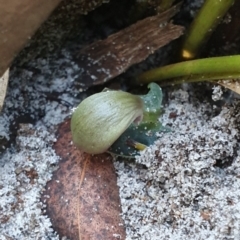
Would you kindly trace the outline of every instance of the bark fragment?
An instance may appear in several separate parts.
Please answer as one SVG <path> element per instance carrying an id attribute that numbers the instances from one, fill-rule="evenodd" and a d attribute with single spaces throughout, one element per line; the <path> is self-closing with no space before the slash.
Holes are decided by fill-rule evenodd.
<path id="1" fill-rule="evenodd" d="M 127 70 L 131 66 L 144 60 L 151 54 L 153 54 L 156 50 L 182 35 L 184 28 L 181 26 L 175 25 L 167 21 L 179 10 L 179 4 L 159 15 L 146 18 L 108 37 L 107 39 L 98 41 L 81 50 L 77 58 L 77 63 L 83 72 L 79 81 L 82 87 L 86 87 L 103 83 L 117 76 Z"/>

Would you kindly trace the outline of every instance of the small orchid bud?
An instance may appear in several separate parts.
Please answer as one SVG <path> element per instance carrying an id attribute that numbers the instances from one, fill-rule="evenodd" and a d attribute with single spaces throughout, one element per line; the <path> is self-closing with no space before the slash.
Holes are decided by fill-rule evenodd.
<path id="1" fill-rule="evenodd" d="M 102 153 L 106 151 L 121 135 L 133 122 L 137 123 L 141 122 L 143 115 L 143 100 L 138 96 L 122 91 L 108 91 L 98 93 L 91 96 L 82 101 L 73 113 L 71 121 L 71 129 L 73 141 L 76 146 L 83 151 L 88 153 L 95 154 Z"/>

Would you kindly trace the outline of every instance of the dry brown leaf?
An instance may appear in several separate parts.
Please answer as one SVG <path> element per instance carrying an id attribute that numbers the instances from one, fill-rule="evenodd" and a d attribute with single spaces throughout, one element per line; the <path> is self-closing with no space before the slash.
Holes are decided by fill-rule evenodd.
<path id="1" fill-rule="evenodd" d="M 168 22 L 171 17 L 174 16 L 179 9 L 179 5 L 178 5 L 158 15 L 146 18 L 108 37 L 107 39 L 98 41 L 81 50 L 77 58 L 77 62 L 80 68 L 84 71 L 79 80 L 83 88 L 93 85 L 101 84 L 119 75 L 131 66 L 144 60 L 151 54 L 153 54 L 156 50 L 182 35 L 184 28 L 181 26 L 174 25 Z"/>
<path id="2" fill-rule="evenodd" d="M 44 0 L 20 0 L 0 0 L 0 14 L 1 18 L 0 31 L 0 75 L 2 75 L 16 55 L 23 47 L 40 25 L 44 21 L 60 2 L 62 0 L 50 0 L 52 1 Z"/>
<path id="3" fill-rule="evenodd" d="M 57 153 L 61 158 L 59 169 L 55 172 L 52 180 L 47 184 L 46 191 L 43 195 L 42 200 L 47 202 L 47 213 L 51 220 L 55 230 L 62 236 L 68 236 L 71 240 L 110 239 L 119 239 L 113 236 L 121 236 L 121 239 L 125 239 L 125 230 L 120 215 L 120 202 L 116 176 L 112 161 L 112 157 L 107 154 L 95 155 L 85 154 L 72 145 L 72 141 L 69 124 L 68 120 L 60 126 L 58 140 L 54 147 Z"/>
<path id="4" fill-rule="evenodd" d="M 240 94 L 240 80 L 219 80 L 218 83 L 219 84 L 222 86 L 235 92 L 238 94 Z"/>
<path id="5" fill-rule="evenodd" d="M 9 69 L 7 69 L 7 71 L 2 75 L 4 76 L 0 77 L 0 112 L 3 106 L 6 93 L 8 84 L 9 76 Z"/>

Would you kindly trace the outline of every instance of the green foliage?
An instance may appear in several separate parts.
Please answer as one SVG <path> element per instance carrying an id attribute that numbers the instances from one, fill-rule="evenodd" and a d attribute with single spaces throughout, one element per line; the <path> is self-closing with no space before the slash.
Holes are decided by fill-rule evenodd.
<path id="1" fill-rule="evenodd" d="M 144 108 L 143 119 L 141 123 L 137 126 L 135 124 L 131 124 L 130 126 L 117 140 L 109 149 L 108 151 L 113 154 L 128 157 L 134 157 L 140 154 L 140 151 L 144 149 L 154 143 L 157 139 L 157 133 L 162 132 L 166 132 L 170 130 L 162 125 L 158 119 L 160 115 L 161 111 L 162 97 L 162 90 L 156 83 L 152 83 L 147 86 L 151 89 L 147 95 L 140 96 L 144 103 Z"/>

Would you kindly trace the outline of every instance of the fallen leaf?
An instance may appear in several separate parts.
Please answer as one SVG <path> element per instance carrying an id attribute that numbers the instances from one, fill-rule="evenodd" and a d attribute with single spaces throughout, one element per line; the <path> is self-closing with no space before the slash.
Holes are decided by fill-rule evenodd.
<path id="1" fill-rule="evenodd" d="M 219 84 L 222 86 L 235 92 L 238 94 L 240 94 L 240 81 L 238 80 L 219 80 L 218 83 Z"/>
<path id="2" fill-rule="evenodd" d="M 42 201 L 46 203 L 46 207 L 47 213 L 51 220 L 54 228 L 60 236 L 68 236 L 71 240 L 108 239 L 120 239 L 125 239 L 125 231 L 122 220 L 120 216 L 121 212 L 119 194 L 117 184 L 117 180 L 114 167 L 112 161 L 112 157 L 108 154 L 95 155 L 95 156 L 81 152 L 72 145 L 72 140 L 70 131 L 69 120 L 60 125 L 58 139 L 54 147 L 57 153 L 61 158 L 59 169 L 55 172 L 51 181 L 47 183 L 46 190 L 42 196 Z"/>
<path id="3" fill-rule="evenodd" d="M 8 84 L 9 76 L 9 69 L 2 75 L 4 76 L 0 77 L 0 112 L 3 106 L 6 93 Z"/>
<path id="4" fill-rule="evenodd" d="M 0 14 L 1 18 L 0 33 L 0 76 L 4 73 L 16 55 L 25 45 L 31 37 L 41 24 L 41 23 L 45 21 L 50 14 L 60 2 L 60 0 L 43 1 L 41 0 L 20 0 L 22 1 L 15 0 L 11 0 L 7 1 L 3 0 L 0 0 Z"/>
<path id="5" fill-rule="evenodd" d="M 169 19 L 177 13 L 180 5 L 177 5 L 158 15 L 146 18 L 110 36 L 104 40 L 101 40 L 94 43 L 81 50 L 77 57 L 76 61 L 78 65 L 83 71 L 79 80 L 78 80 L 82 87 L 89 87 L 89 86 L 101 84 L 119 75 L 125 71 L 131 66 L 144 60 L 151 54 L 153 54 L 156 50 L 182 35 L 183 33 L 184 27 L 175 25 L 168 23 Z"/>

